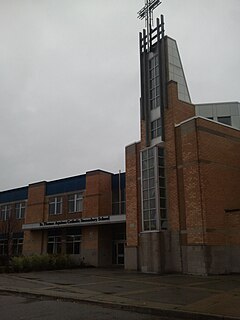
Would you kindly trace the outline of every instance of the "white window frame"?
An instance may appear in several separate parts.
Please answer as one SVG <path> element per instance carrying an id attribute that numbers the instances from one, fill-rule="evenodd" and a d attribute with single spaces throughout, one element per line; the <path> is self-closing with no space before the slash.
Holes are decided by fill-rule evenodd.
<path id="1" fill-rule="evenodd" d="M 49 236 L 48 237 L 47 250 L 48 254 L 59 254 L 61 253 L 62 249 L 62 239 L 61 235 L 51 235 Z M 48 248 L 49 244 L 50 244 L 54 245 L 51 247 L 53 248 L 52 252 L 49 252 Z M 57 249 L 61 248 L 60 249 L 60 250 Z M 60 252 L 58 252 L 59 250 Z"/>
<path id="2" fill-rule="evenodd" d="M 15 207 L 16 219 L 21 220 L 19 219 L 24 219 L 25 216 L 26 204 L 25 202 L 19 202 L 15 204 Z"/>
<path id="3" fill-rule="evenodd" d="M 49 215 L 58 215 L 62 214 L 62 197 L 61 197 L 55 196 L 57 197 L 53 197 L 49 198 Z M 51 211 L 51 208 L 53 205 L 54 209 L 52 213 Z M 60 205 L 60 209 L 58 212 L 58 205 Z"/>
<path id="4" fill-rule="evenodd" d="M 11 205 L 9 204 L 3 204 L 5 205 L 1 205 L 0 210 L 0 220 L 2 221 L 6 221 L 10 218 L 11 212 Z"/>
<path id="5" fill-rule="evenodd" d="M 68 211 L 69 213 L 73 213 L 82 212 L 83 210 L 83 192 L 77 192 L 79 193 L 75 193 L 68 196 Z M 73 203 L 73 210 L 70 210 L 70 202 Z"/>

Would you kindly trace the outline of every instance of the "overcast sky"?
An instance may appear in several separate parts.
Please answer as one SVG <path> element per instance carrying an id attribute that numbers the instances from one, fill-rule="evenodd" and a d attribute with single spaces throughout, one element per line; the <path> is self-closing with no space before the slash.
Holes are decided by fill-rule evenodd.
<path id="1" fill-rule="evenodd" d="M 51 180 L 81 174 L 96 168 L 114 172 L 125 167 L 124 150 L 125 146 L 139 139 L 139 73 L 138 34 L 144 26 L 144 22 L 137 19 L 137 13 L 144 4 L 142 0 L 0 0 L 0 186 L 0 190 L 10 189 L 43 180 Z M 240 0 L 163 0 L 161 5 L 155 11 L 155 17 L 165 14 L 166 33 L 177 41 L 193 103 L 228 101 L 240 101 Z"/>

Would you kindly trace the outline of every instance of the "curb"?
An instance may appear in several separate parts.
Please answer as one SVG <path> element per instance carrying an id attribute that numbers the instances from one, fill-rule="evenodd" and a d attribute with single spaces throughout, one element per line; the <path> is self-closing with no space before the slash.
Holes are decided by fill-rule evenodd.
<path id="1" fill-rule="evenodd" d="M 59 300 L 69 302 L 81 303 L 88 304 L 97 305 L 102 307 L 115 309 L 135 312 L 138 313 L 164 317 L 169 318 L 204 320 L 240 320 L 240 317 L 236 317 L 220 315 L 212 314 L 190 312 L 181 310 L 163 309 L 153 308 L 145 306 L 138 306 L 126 304 L 121 304 L 113 302 L 108 301 L 102 301 L 85 299 L 77 298 L 66 297 L 62 295 L 43 293 L 26 291 L 15 289 L 5 288 L 0 290 L 0 292 L 5 293 L 11 293 L 23 296 L 38 298 L 47 298 L 53 300 Z"/>

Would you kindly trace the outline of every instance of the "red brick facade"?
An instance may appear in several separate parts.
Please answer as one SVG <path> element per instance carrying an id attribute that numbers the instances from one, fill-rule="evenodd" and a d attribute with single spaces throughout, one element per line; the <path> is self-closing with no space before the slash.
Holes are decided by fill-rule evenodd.
<path id="1" fill-rule="evenodd" d="M 121 201 L 124 207 L 125 197 L 122 199 L 119 195 L 120 192 L 125 194 L 125 174 L 112 174 L 101 170 L 89 171 L 85 175 L 48 182 L 39 182 L 19 190 L 6 191 L 2 196 L 0 192 L 0 205 L 1 211 L 0 228 L 10 222 L 8 216 L 4 222 L 2 214 L 6 207 L 11 209 L 11 215 L 14 219 L 14 230 L 10 230 L 23 242 L 22 254 L 26 255 L 52 253 L 62 254 L 66 253 L 74 255 L 75 260 L 83 261 L 89 265 L 100 266 L 109 266 L 113 264 L 123 264 L 124 262 L 119 249 L 125 241 L 125 216 L 122 209 L 121 213 L 114 211 L 113 204 L 114 201 Z M 19 201 L 12 202 L 12 199 L 21 198 L 20 202 L 25 204 L 25 215 L 17 221 L 16 216 L 15 202 L 18 203 Z M 0 250 L 0 256 L 6 254 L 6 247 L 7 235 L 0 229 L 0 248 L 2 248 L 2 253 Z M 74 236 L 80 244 L 79 250 L 79 244 L 71 242 Z M 74 251 L 69 252 L 69 247 Z M 77 202 L 76 203 L 76 199 L 81 199 Z"/>
<path id="2" fill-rule="evenodd" d="M 146 146 L 143 140 L 126 148 L 126 180 L 127 202 L 127 246 L 135 246 L 136 250 L 135 257 L 138 262 L 126 264 L 129 269 L 134 267 L 143 270 L 142 262 L 150 267 L 144 266 L 148 271 L 153 270 L 160 272 L 179 272 L 204 274 L 238 272 L 240 271 L 240 199 L 239 191 L 240 181 L 240 134 L 239 130 L 199 117 L 195 117 L 195 106 L 178 100 L 177 86 L 176 82 L 168 82 L 168 103 L 164 114 L 165 136 L 164 146 L 165 152 L 165 167 L 168 210 L 168 230 L 158 230 L 159 236 L 155 235 L 150 237 L 141 233 L 141 218 L 140 169 L 139 165 L 140 151 Z M 141 256 L 147 254 L 146 250 L 150 252 L 153 245 L 156 255 L 148 256 L 148 260 L 153 260 L 146 262 Z M 141 136 L 144 141 L 145 123 L 141 121 Z"/>

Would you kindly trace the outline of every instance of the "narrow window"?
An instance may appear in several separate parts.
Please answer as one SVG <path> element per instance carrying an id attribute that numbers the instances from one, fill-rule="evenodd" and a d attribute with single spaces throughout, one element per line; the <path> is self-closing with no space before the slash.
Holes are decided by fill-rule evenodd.
<path id="1" fill-rule="evenodd" d="M 15 206 L 16 219 L 24 219 L 25 215 L 25 202 L 20 202 L 22 203 L 16 203 Z"/>
<path id="2" fill-rule="evenodd" d="M 149 98 L 150 108 L 151 110 L 156 108 L 160 106 L 160 89 L 159 82 L 160 84 L 159 73 L 159 64 L 158 57 L 156 54 L 149 62 Z"/>
<path id="3" fill-rule="evenodd" d="M 5 221 L 7 221 L 9 219 L 11 211 L 11 206 L 9 205 L 2 205 L 0 208 L 0 220 Z"/>

